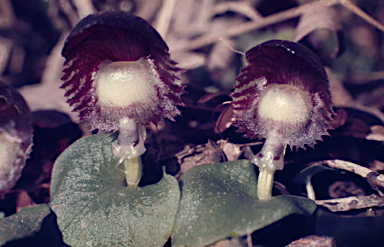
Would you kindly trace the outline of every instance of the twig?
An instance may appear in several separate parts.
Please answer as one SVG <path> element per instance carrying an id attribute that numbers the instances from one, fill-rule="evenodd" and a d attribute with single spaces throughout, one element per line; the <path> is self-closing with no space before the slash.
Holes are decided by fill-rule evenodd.
<path id="1" fill-rule="evenodd" d="M 87 15 L 95 13 L 96 10 L 91 0 L 73 0 L 73 3 L 77 10 L 78 15 L 80 19 L 81 19 L 87 16 Z"/>
<path id="2" fill-rule="evenodd" d="M 384 25 L 379 22 L 373 18 L 357 6 L 349 1 L 350 0 L 340 0 L 339 3 L 340 4 L 354 13 L 369 23 L 373 26 L 380 30 L 384 32 Z"/>
<path id="3" fill-rule="evenodd" d="M 343 198 L 334 199 L 326 200 L 317 200 L 315 201 L 317 205 L 323 206 L 327 208 L 333 212 L 347 211 L 355 209 L 359 209 L 375 207 L 383 207 L 384 205 L 384 198 L 374 194 L 371 195 L 367 196 L 355 196 Z"/>
<path id="4" fill-rule="evenodd" d="M 348 171 L 352 172 L 359 175 L 368 181 L 368 182 L 372 187 L 373 189 L 378 190 L 378 186 L 384 188 L 384 175 L 380 174 L 365 167 L 355 164 L 351 162 L 339 160 L 335 159 L 337 160 L 329 160 L 318 162 L 316 162 L 316 164 L 320 164 L 328 166 L 332 168 L 345 170 Z"/>
<path id="5" fill-rule="evenodd" d="M 79 20 L 78 14 L 76 12 L 69 2 L 64 0 L 57 0 L 61 10 L 62 10 L 69 21 L 71 30 L 75 25 L 76 25 Z"/>
<path id="6" fill-rule="evenodd" d="M 180 45 L 179 46 L 175 45 L 171 52 L 178 52 L 186 50 L 193 50 L 203 46 L 209 45 L 218 41 L 222 38 L 228 38 L 239 35 L 246 32 L 268 26 L 272 24 L 278 23 L 282 21 L 294 18 L 299 16 L 307 9 L 309 5 L 318 4 L 317 2 L 307 4 L 276 13 L 256 21 L 252 21 L 248 22 L 228 28 L 223 32 L 218 32 L 214 34 L 210 35 L 206 35 Z"/>
<path id="7" fill-rule="evenodd" d="M 357 103 L 350 106 L 348 107 L 352 108 L 369 113 L 381 120 L 381 121 L 384 125 L 384 113 L 379 109 L 375 107 L 365 106 L 359 103 Z"/>
<path id="8" fill-rule="evenodd" d="M 251 6 L 249 2 L 243 2 L 245 1 L 241 2 L 224 2 L 216 4 L 212 9 L 210 16 L 212 17 L 218 14 L 228 12 L 226 11 L 231 11 L 236 12 L 245 16 L 252 20 L 260 20 L 264 17 Z"/>
<path id="9" fill-rule="evenodd" d="M 155 26 L 160 35 L 164 38 L 165 37 L 168 30 L 174 7 L 175 3 L 175 0 L 164 0 Z"/>
<path id="10" fill-rule="evenodd" d="M 240 35 L 247 32 L 265 27 L 274 24 L 297 17 L 301 16 L 308 8 L 312 8 L 319 4 L 324 5 L 324 3 L 328 6 L 339 4 L 348 9 L 357 15 L 362 18 L 375 27 L 384 32 L 384 25 L 380 23 L 371 17 L 357 6 L 347 0 L 320 0 L 306 4 L 273 14 L 263 18 L 259 18 L 253 21 L 245 22 L 245 23 L 228 28 L 224 31 L 206 35 L 184 43 L 174 46 L 171 52 L 177 52 L 189 50 L 193 50 L 201 47 L 209 45 L 218 41 L 222 38 L 228 38 Z"/>
<path id="11" fill-rule="evenodd" d="M 161 7 L 162 5 L 162 1 L 164 0 L 141 0 L 139 1 L 135 1 L 137 5 L 134 14 L 146 20 L 151 20 L 154 15 L 155 17 Z"/>

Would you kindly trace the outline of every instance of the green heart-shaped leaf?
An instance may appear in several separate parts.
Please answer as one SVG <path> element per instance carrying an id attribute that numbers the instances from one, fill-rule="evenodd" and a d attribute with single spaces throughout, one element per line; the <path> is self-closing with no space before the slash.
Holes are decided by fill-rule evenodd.
<path id="1" fill-rule="evenodd" d="M 253 232 L 292 214 L 301 214 L 308 215 L 313 213 L 316 208 L 316 204 L 311 200 L 305 198 L 293 196 L 279 196 L 266 200 L 259 200 L 257 196 L 257 181 L 254 169 L 254 165 L 244 159 L 239 161 L 197 166 L 187 171 L 183 176 L 181 182 L 182 194 L 178 213 L 177 213 L 175 225 L 171 237 L 173 246 L 184 246 L 189 247 L 200 246 L 204 246 L 229 237 L 243 236 Z"/>
<path id="2" fill-rule="evenodd" d="M 114 165 L 120 160 L 112 154 L 111 147 L 113 136 L 94 135 L 80 139 L 63 152 L 55 162 L 52 174 L 51 193 L 51 199 L 50 206 L 56 214 L 59 227 L 63 234 L 63 241 L 72 246 L 162 246 L 168 239 L 172 229 L 180 198 L 180 192 L 178 184 L 174 177 L 164 174 L 163 178 L 159 183 L 139 188 L 125 187 L 125 174 L 117 169 Z"/>
<path id="3" fill-rule="evenodd" d="M 12 240 L 20 239 L 25 237 L 32 236 L 41 229 L 41 226 L 44 219 L 47 216 L 51 213 L 50 209 L 47 204 L 41 204 L 36 206 L 26 207 L 19 212 L 10 216 L 0 219 L 0 246 Z"/>

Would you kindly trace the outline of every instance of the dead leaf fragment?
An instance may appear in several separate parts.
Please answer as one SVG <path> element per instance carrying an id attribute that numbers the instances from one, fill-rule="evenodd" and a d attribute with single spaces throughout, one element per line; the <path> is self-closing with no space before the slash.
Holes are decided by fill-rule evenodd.
<path id="1" fill-rule="evenodd" d="M 318 29 L 327 29 L 336 32 L 342 28 L 339 22 L 338 22 L 336 10 L 332 7 L 327 6 L 321 1 L 316 4 L 308 5 L 308 8 L 306 8 L 304 13 L 301 16 L 298 24 L 296 28 L 295 38 L 294 41 L 298 42 L 310 33 Z"/>
<path id="2" fill-rule="evenodd" d="M 17 197 L 16 208 L 16 212 L 20 212 L 20 211 L 22 208 L 36 205 L 36 204 L 29 195 L 27 191 L 23 190 L 22 190 L 18 193 Z"/>
<path id="3" fill-rule="evenodd" d="M 323 247 L 336 247 L 336 243 L 333 237 L 327 236 L 309 235 L 311 236 L 307 236 L 294 241 L 285 247 L 306 247 L 310 246 Z"/>
<path id="4" fill-rule="evenodd" d="M 226 140 L 219 140 L 218 143 L 221 149 L 224 153 L 227 158 L 228 161 L 237 161 L 243 152 L 241 146 L 241 145 L 231 143 Z"/>
<path id="5" fill-rule="evenodd" d="M 225 74 L 228 70 L 231 64 L 234 57 L 234 52 L 229 48 L 235 46 L 235 44 L 234 40 L 230 39 L 226 39 L 213 45 L 213 47 L 209 55 L 206 66 L 210 74 L 210 77 L 214 80 L 220 80 Z"/>
<path id="6" fill-rule="evenodd" d="M 216 122 L 214 130 L 216 134 L 222 133 L 224 131 L 228 128 L 233 124 L 233 107 L 230 105 L 228 105 L 222 112 L 218 118 L 218 119 Z"/>
<path id="7" fill-rule="evenodd" d="M 329 187 L 328 191 L 331 198 L 342 198 L 350 196 L 361 196 L 365 195 L 364 191 L 352 181 L 337 181 L 332 184 Z"/>
<path id="8" fill-rule="evenodd" d="M 384 126 L 378 125 L 374 125 L 376 126 L 371 126 L 370 131 L 371 129 L 371 133 L 369 133 L 366 137 L 367 140 L 370 140 L 384 142 Z"/>
<path id="9" fill-rule="evenodd" d="M 327 200 L 317 200 L 315 201 L 317 205 L 323 206 L 327 208 L 333 212 L 338 212 L 347 211 L 355 209 L 359 209 L 375 207 L 383 207 L 384 205 L 384 198 L 374 194 L 371 195 L 367 196 L 355 196 L 343 198 Z"/>
<path id="10" fill-rule="evenodd" d="M 184 173 L 188 170 L 196 166 L 204 164 L 209 164 L 222 162 L 227 160 L 224 153 L 216 143 L 210 140 L 204 145 L 199 145 L 195 147 L 185 146 L 183 150 L 175 155 L 177 158 L 180 165 L 180 169 L 178 173 L 175 177 L 179 180 Z"/>

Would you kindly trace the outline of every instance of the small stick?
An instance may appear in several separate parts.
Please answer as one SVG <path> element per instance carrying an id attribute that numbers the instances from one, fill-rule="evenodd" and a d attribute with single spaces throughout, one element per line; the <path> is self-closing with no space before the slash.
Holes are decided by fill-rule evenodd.
<path id="1" fill-rule="evenodd" d="M 176 0 L 164 0 L 159 14 L 155 25 L 156 29 L 160 35 L 164 38 L 165 38 L 168 30 L 173 11 Z"/>
<path id="2" fill-rule="evenodd" d="M 314 162 L 322 165 L 326 165 L 332 168 L 345 170 L 348 171 L 352 172 L 359 175 L 367 180 L 373 188 L 373 189 L 378 190 L 377 186 L 384 188 L 384 175 L 380 174 L 365 167 L 356 164 L 351 162 L 336 159 L 334 160 L 329 160 L 318 162 Z"/>
<path id="3" fill-rule="evenodd" d="M 367 196 L 354 196 L 343 198 L 324 200 L 315 200 L 316 204 L 327 208 L 333 212 L 347 211 L 355 209 L 359 209 L 375 207 L 380 207 L 384 206 L 384 198 L 374 194 Z"/>
<path id="4" fill-rule="evenodd" d="M 250 31 L 259 29 L 274 24 L 301 16 L 307 9 L 319 4 L 326 4 L 327 6 L 331 6 L 339 4 L 348 9 L 366 21 L 380 30 L 384 32 L 384 25 L 379 22 L 370 16 L 362 10 L 357 6 L 352 3 L 348 0 L 320 0 L 313 2 L 309 3 L 273 14 L 267 16 L 263 18 L 258 18 L 253 21 L 246 22 L 242 24 L 227 28 L 225 31 L 212 34 L 205 35 L 196 39 L 183 43 L 178 46 L 171 47 L 172 51 L 170 52 L 177 52 L 197 49 L 198 48 L 209 45 L 216 42 L 221 38 L 225 39 L 228 38 L 237 36 Z"/>
<path id="5" fill-rule="evenodd" d="M 339 3 L 344 7 L 348 9 L 363 19 L 376 28 L 384 32 L 384 25 L 373 18 L 365 12 L 360 8 L 348 0 L 340 0 L 340 2 Z"/>

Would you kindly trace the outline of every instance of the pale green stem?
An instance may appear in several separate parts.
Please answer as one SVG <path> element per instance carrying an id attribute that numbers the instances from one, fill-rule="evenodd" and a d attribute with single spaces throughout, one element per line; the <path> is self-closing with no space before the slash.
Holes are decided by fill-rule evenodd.
<path id="1" fill-rule="evenodd" d="M 310 178 L 308 178 L 306 182 L 306 189 L 308 198 L 312 200 L 316 200 L 316 198 L 315 194 L 314 189 L 311 183 Z"/>
<path id="2" fill-rule="evenodd" d="M 272 190 L 274 178 L 274 170 L 270 170 L 265 167 L 261 167 L 263 168 L 259 168 L 260 174 L 259 172 L 258 183 L 258 196 L 260 200 L 262 200 L 270 198 Z"/>
<path id="3" fill-rule="evenodd" d="M 140 181 L 142 173 L 142 165 L 141 156 L 140 156 L 124 160 L 124 164 L 126 180 L 128 187 L 137 187 Z"/>
<path id="4" fill-rule="evenodd" d="M 281 144 L 280 139 L 272 135 L 266 139 L 266 140 L 261 151 L 257 154 L 252 157 L 251 162 L 258 166 L 260 171 L 258 179 L 258 196 L 260 200 L 267 199 L 271 197 L 272 190 L 274 178 L 274 172 L 277 170 L 282 170 L 284 166 L 284 162 L 285 146 Z"/>

